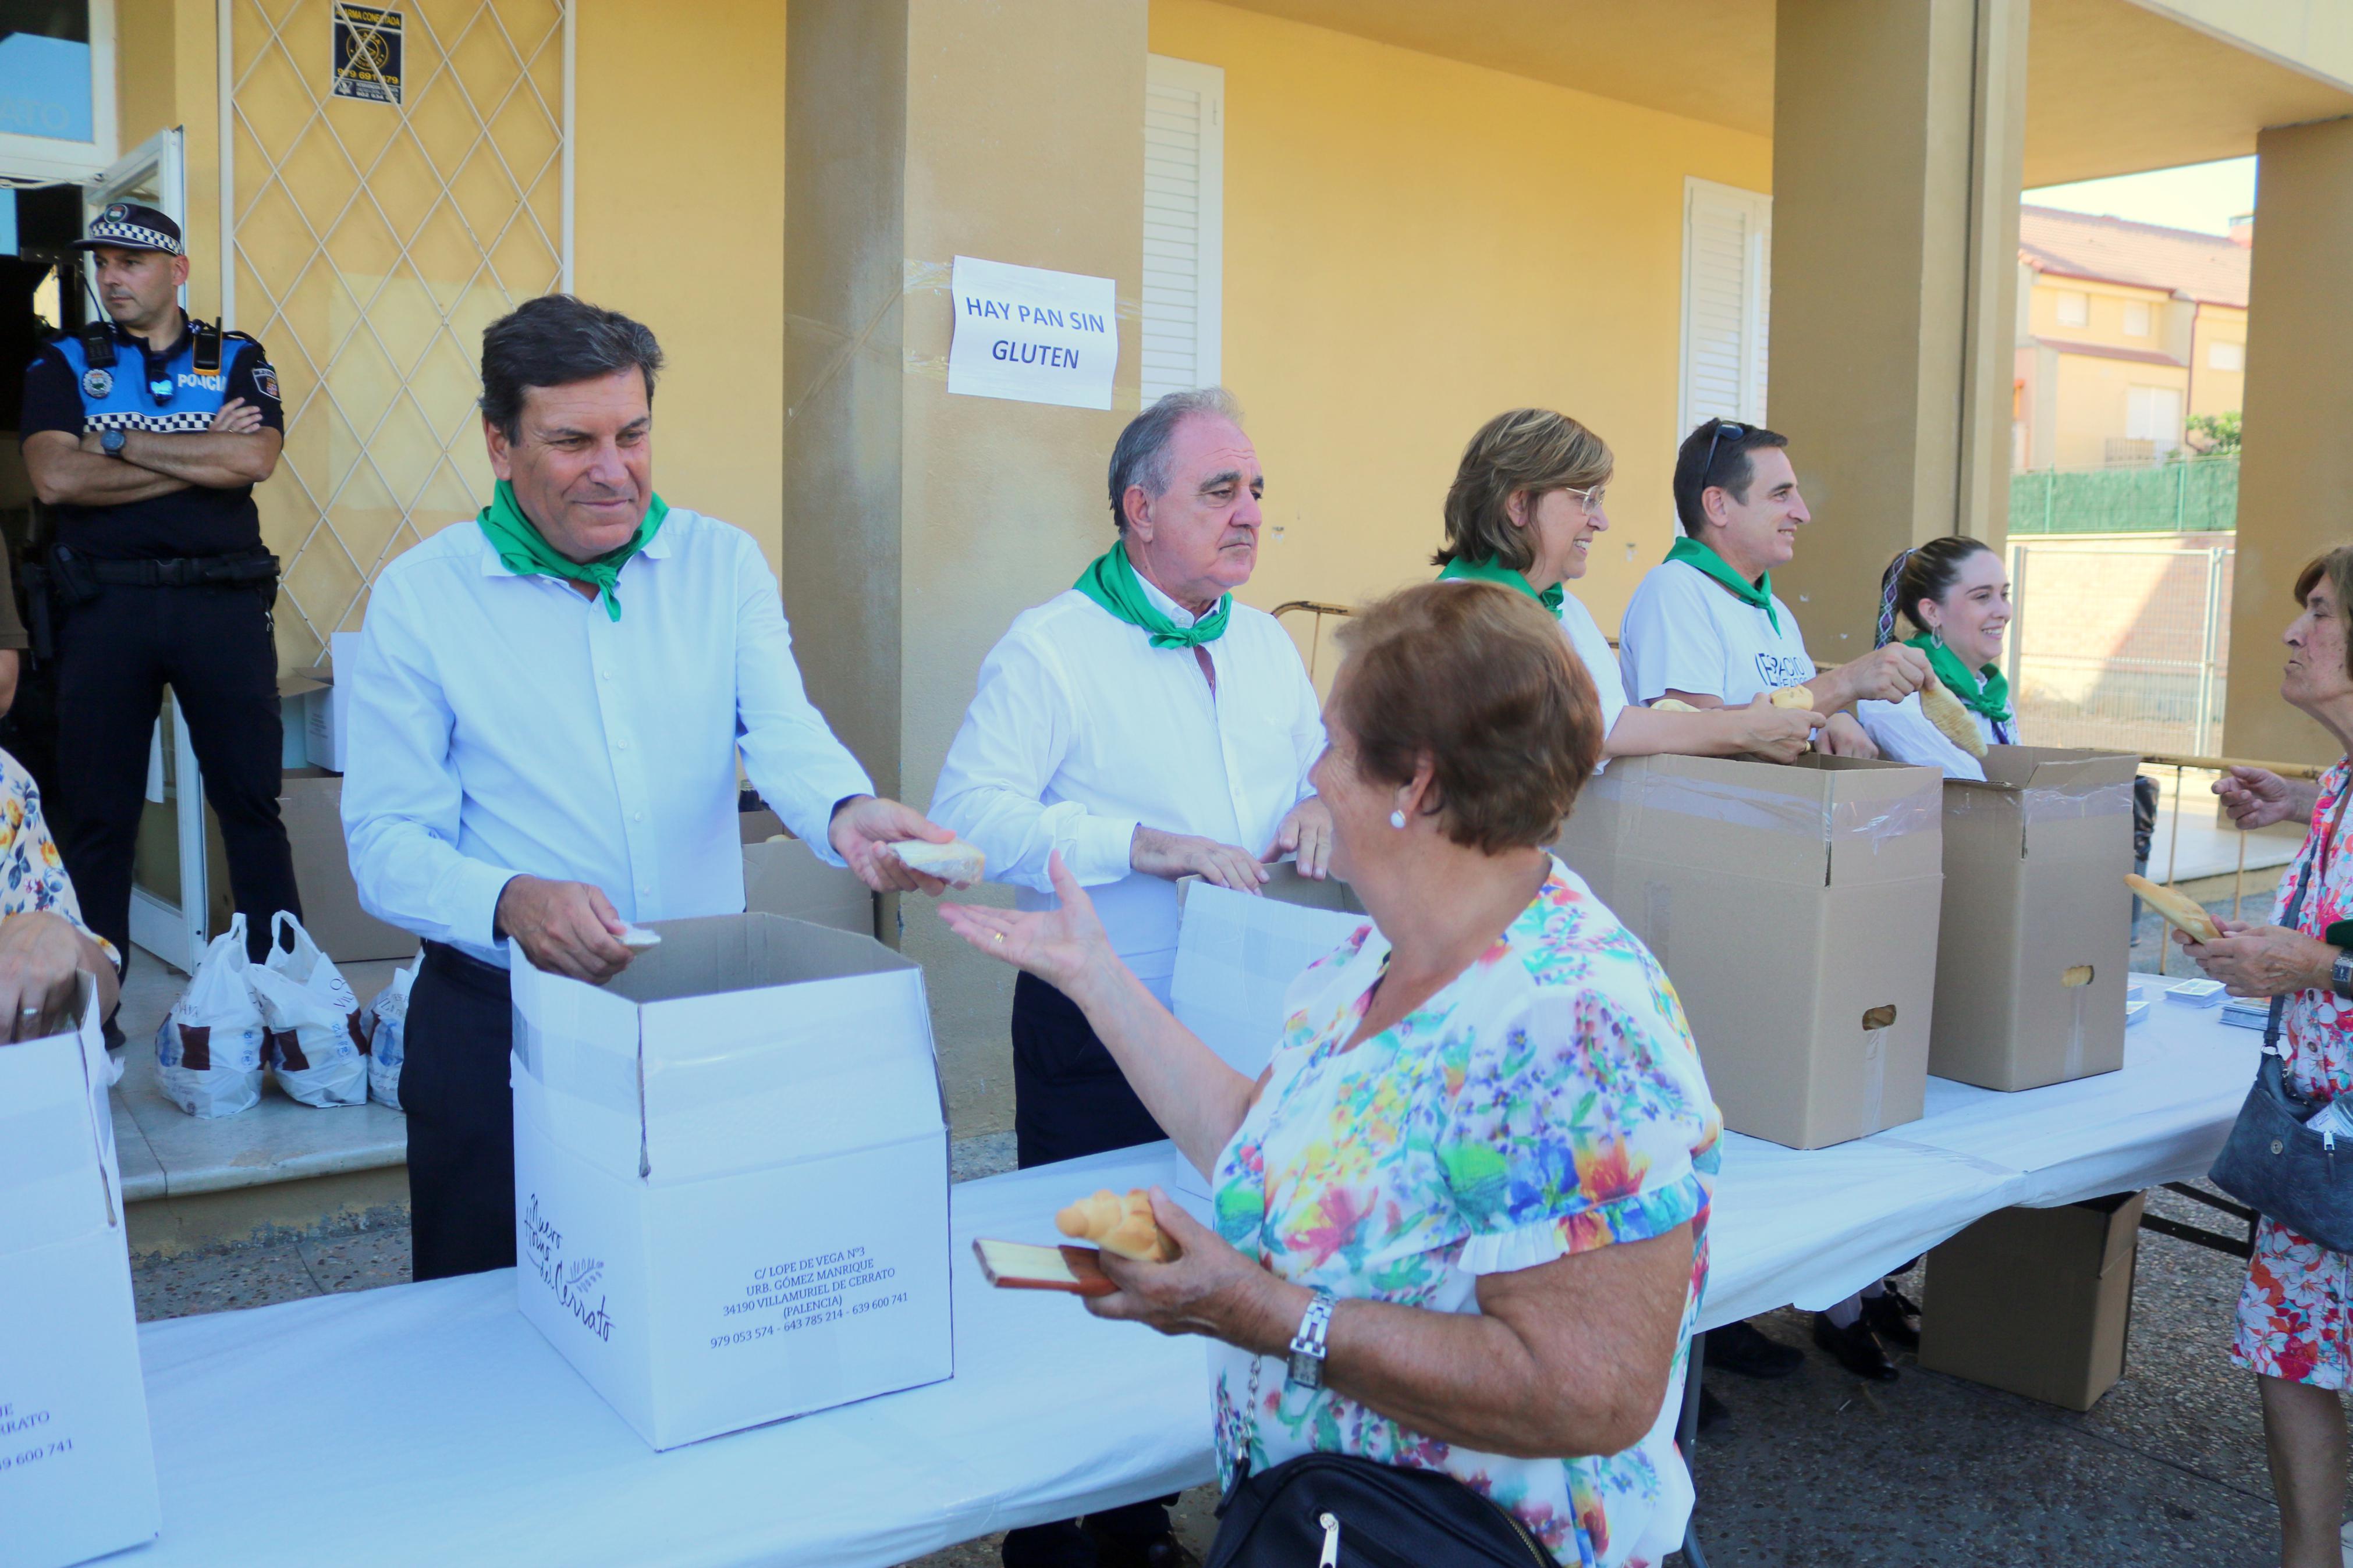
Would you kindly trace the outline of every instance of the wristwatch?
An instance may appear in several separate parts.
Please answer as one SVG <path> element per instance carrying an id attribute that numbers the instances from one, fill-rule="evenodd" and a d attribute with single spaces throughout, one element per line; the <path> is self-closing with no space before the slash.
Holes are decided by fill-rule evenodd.
<path id="1" fill-rule="evenodd" d="M 121 428 L 109 428 L 100 432 L 100 449 L 105 456 L 122 459 L 127 440 L 126 433 Z"/>
<path id="2" fill-rule="evenodd" d="M 2353 950 L 2339 952 L 2333 963 L 2330 973 L 2330 988 L 2337 996 L 2353 999 Z"/>
<path id="3" fill-rule="evenodd" d="M 1328 1324 L 1335 1302 L 1332 1293 L 1317 1286 L 1289 1348 L 1286 1380 L 1291 1384 L 1314 1391 L 1322 1387 Z"/>

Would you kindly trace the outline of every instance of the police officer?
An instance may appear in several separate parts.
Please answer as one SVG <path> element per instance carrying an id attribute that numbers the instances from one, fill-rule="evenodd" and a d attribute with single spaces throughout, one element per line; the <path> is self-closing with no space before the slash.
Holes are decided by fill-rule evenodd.
<path id="1" fill-rule="evenodd" d="M 55 790 L 64 858 L 90 926 L 127 956 L 133 852 L 144 791 L 150 738 L 165 683 L 175 692 L 223 837 L 235 897 L 256 955 L 266 950 L 272 912 L 299 910 L 287 836 L 279 816 L 281 739 L 271 621 L 278 563 L 263 549 L 251 488 L 272 474 L 284 431 L 277 380 L 259 342 L 188 318 L 176 301 L 189 269 L 177 224 L 146 205 L 110 204 L 75 247 L 90 251 L 106 320 L 50 340 L 26 370 L 20 432 L 30 484 L 55 518 L 38 611 L 53 621 L 58 715 Z"/>

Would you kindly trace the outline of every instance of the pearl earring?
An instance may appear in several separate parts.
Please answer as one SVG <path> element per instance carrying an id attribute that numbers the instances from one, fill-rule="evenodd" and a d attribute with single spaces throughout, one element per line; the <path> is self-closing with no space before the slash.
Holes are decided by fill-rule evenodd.
<path id="1" fill-rule="evenodd" d="M 1393 810 L 1389 816 L 1389 824 L 1395 829 L 1403 830 L 1407 826 L 1407 819 L 1401 810 Z"/>

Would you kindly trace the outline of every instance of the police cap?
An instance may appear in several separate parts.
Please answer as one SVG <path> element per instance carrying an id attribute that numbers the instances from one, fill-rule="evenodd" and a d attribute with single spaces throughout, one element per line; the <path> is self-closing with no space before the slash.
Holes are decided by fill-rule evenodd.
<path id="1" fill-rule="evenodd" d="M 108 204 L 90 225 L 86 238 L 74 242 L 74 249 L 116 248 L 154 250 L 175 256 L 183 255 L 182 229 L 172 218 L 156 208 L 138 203 L 116 202 Z"/>

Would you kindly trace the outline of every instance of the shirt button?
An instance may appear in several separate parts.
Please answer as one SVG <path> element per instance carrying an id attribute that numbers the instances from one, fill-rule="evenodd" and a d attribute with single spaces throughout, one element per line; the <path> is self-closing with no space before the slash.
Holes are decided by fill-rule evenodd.
<path id="1" fill-rule="evenodd" d="M 645 884 L 640 884 L 638 889 L 641 895 L 650 895 L 651 890 L 650 885 Z"/>
<path id="2" fill-rule="evenodd" d="M 629 742 L 625 737 L 616 741 L 617 749 L 625 751 L 629 749 Z"/>
<path id="3" fill-rule="evenodd" d="M 636 822 L 642 823 L 644 819 L 644 814 L 641 812 L 633 813 L 632 820 Z"/>
<path id="4" fill-rule="evenodd" d="M 598 673 L 599 679 L 607 681 L 610 681 L 612 678 L 609 669 L 599 669 Z"/>

